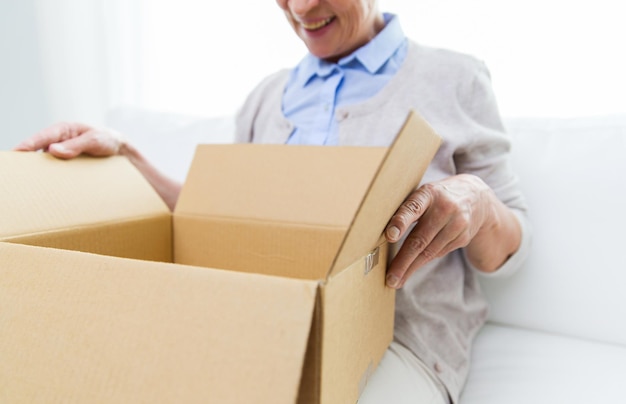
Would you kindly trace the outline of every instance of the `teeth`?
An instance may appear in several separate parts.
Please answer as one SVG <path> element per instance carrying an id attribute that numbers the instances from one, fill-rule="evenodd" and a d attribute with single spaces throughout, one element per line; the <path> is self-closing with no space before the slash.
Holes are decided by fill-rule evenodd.
<path id="1" fill-rule="evenodd" d="M 328 18 L 315 23 L 308 24 L 303 22 L 301 23 L 304 28 L 308 30 L 316 30 L 321 28 L 327 25 L 332 21 L 333 17 Z"/>

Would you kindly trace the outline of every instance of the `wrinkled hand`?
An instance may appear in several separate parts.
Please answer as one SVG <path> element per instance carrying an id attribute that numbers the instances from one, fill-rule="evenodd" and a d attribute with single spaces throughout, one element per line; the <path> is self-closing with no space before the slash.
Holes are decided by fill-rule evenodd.
<path id="1" fill-rule="evenodd" d="M 59 158 L 68 159 L 75 157 L 81 154 L 86 154 L 99 157 L 109 156 L 119 154 L 120 150 L 124 143 L 121 135 L 114 131 L 107 129 L 100 129 L 78 123 L 58 123 L 39 132 L 22 142 L 13 149 L 16 151 L 31 151 L 44 150 Z"/>
<path id="2" fill-rule="evenodd" d="M 463 174 L 447 178 L 441 181 L 423 185 L 409 196 L 398 209 L 388 224 L 385 234 L 388 242 L 395 242 L 401 239 L 413 223 L 417 223 L 407 237 L 398 253 L 391 263 L 387 273 L 387 285 L 393 288 L 401 288 L 412 274 L 423 265 L 456 249 L 466 247 L 490 218 L 496 198 L 492 190 L 479 178 L 472 175 Z"/>

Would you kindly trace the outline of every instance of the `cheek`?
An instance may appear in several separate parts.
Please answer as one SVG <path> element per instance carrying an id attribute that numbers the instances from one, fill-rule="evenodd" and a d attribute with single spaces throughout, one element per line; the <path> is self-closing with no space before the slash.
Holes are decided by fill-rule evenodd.
<path id="1" fill-rule="evenodd" d="M 287 1 L 289 0 L 276 0 L 277 5 L 282 9 L 285 10 L 287 10 Z"/>
<path id="2" fill-rule="evenodd" d="M 356 31 L 360 31 L 362 26 L 366 21 L 371 9 L 371 2 L 367 0 L 358 0 L 360 1 L 353 2 L 347 5 L 346 8 L 340 11 L 344 17 L 344 22 L 346 22 L 346 26 L 351 32 Z"/>

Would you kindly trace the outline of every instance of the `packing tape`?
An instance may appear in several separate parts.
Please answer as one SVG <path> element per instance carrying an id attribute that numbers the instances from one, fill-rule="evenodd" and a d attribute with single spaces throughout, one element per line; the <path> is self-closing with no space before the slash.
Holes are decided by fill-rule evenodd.
<path id="1" fill-rule="evenodd" d="M 375 249 L 365 257 L 365 269 L 364 271 L 365 275 L 369 274 L 372 270 L 372 269 L 378 265 L 379 261 L 379 254 L 380 248 L 378 247 Z"/>

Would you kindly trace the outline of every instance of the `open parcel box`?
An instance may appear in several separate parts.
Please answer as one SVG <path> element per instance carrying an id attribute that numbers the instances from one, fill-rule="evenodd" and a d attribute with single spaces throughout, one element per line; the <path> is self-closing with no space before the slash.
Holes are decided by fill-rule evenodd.
<path id="1" fill-rule="evenodd" d="M 386 245 L 380 236 L 389 218 L 420 178 L 439 145 L 439 139 L 421 119 L 411 114 L 391 148 L 309 147 L 274 145 L 200 145 L 173 216 L 139 173 L 124 158 L 57 160 L 43 153 L 0 153 L 0 402 L 92 402 L 353 403 L 393 337 L 394 291 L 385 287 Z"/>

